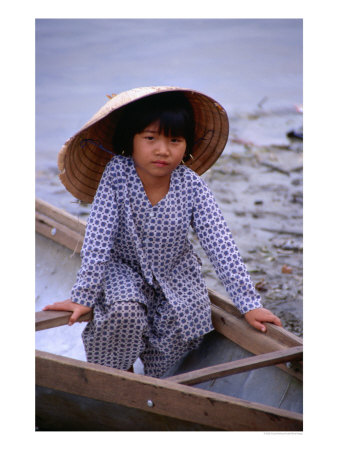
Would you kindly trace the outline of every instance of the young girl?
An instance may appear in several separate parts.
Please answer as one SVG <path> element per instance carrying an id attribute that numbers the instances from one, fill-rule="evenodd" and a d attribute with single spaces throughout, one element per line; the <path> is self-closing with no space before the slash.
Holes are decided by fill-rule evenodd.
<path id="1" fill-rule="evenodd" d="M 211 191 L 196 172 L 201 173 L 215 161 L 225 146 L 228 133 L 228 121 L 224 109 L 210 98 L 194 91 L 172 88 L 151 88 L 128 91 L 116 97 L 73 138 L 65 144 L 60 156 L 59 165 L 63 171 L 61 177 L 67 188 L 81 199 L 90 197 L 95 191 L 94 175 L 90 177 L 88 170 L 96 174 L 96 183 L 100 180 L 87 224 L 86 233 L 81 253 L 82 263 L 70 299 L 48 306 L 43 309 L 73 311 L 69 324 L 73 324 L 81 315 L 93 309 L 93 320 L 88 323 L 82 335 L 88 361 L 125 370 L 131 369 L 136 359 L 140 356 L 146 375 L 160 377 L 186 352 L 197 347 L 205 334 L 212 330 L 210 302 L 205 283 L 201 275 L 201 264 L 188 239 L 190 226 L 194 229 L 202 246 L 237 308 L 243 313 L 247 321 L 258 330 L 265 331 L 264 321 L 281 326 L 280 320 L 262 306 L 225 221 Z M 102 178 L 99 159 L 112 152 L 116 155 L 105 166 Z"/>

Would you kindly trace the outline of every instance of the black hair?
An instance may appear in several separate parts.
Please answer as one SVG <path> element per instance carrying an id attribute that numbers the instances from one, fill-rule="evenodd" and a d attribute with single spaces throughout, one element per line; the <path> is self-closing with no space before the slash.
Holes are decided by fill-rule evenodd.
<path id="1" fill-rule="evenodd" d="M 187 147 L 185 157 L 191 152 L 194 144 L 194 136 L 195 126 L 193 110 L 191 105 L 185 96 L 183 92 L 165 92 L 146 97 L 124 107 L 116 128 L 113 139 L 113 148 L 115 154 L 123 154 L 131 157 L 133 149 L 133 139 L 135 135 L 141 132 L 150 124 L 159 120 L 159 132 L 163 132 L 165 136 L 184 137 L 187 143 Z"/>

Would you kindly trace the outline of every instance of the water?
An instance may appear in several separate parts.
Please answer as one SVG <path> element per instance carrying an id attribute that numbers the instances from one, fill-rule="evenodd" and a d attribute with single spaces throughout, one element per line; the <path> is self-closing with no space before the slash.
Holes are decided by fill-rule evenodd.
<path id="1" fill-rule="evenodd" d="M 172 85 L 201 90 L 217 100 L 225 107 L 230 116 L 239 112 L 251 112 L 263 99 L 266 109 L 291 109 L 294 104 L 302 103 L 302 20 L 229 20 L 171 19 L 133 20 L 85 20 L 36 20 L 36 139 L 37 169 L 55 168 L 56 155 L 65 140 L 76 132 L 102 105 L 107 99 L 106 95 L 139 86 L 158 85 Z M 272 133 L 267 129 L 262 129 L 259 134 Z"/>
<path id="2" fill-rule="evenodd" d="M 36 20 L 36 196 L 83 218 L 88 215 L 88 208 L 77 204 L 58 179 L 57 154 L 64 142 L 77 131 L 107 100 L 107 95 L 139 86 L 156 85 L 172 85 L 192 88 L 204 92 L 219 101 L 228 111 L 230 122 L 230 137 L 225 152 L 216 164 L 205 175 L 220 204 L 255 283 L 260 289 L 265 306 L 280 316 L 285 327 L 302 336 L 302 142 L 288 139 L 286 133 L 302 126 L 302 116 L 297 110 L 302 101 L 302 20 L 267 20 L 191 19 L 171 20 L 167 19 L 57 20 Z M 196 249 L 201 255 L 208 285 L 222 293 L 224 289 L 215 276 L 208 261 L 192 236 Z M 52 336 L 56 354 L 64 351 L 63 332 Z M 44 305 L 37 301 L 37 310 Z"/>

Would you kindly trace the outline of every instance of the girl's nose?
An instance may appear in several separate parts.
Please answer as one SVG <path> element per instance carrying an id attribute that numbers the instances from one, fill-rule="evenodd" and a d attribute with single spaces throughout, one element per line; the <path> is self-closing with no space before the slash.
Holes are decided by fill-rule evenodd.
<path id="1" fill-rule="evenodd" d="M 168 154 L 169 150 L 168 145 L 168 143 L 166 139 L 158 139 L 156 148 L 155 150 L 157 154 L 164 155 Z"/>

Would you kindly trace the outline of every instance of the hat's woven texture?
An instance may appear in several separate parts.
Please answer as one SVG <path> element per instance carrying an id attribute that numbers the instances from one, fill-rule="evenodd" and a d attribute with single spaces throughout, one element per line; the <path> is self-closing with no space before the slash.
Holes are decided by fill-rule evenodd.
<path id="1" fill-rule="evenodd" d="M 196 91 L 174 87 L 147 87 L 133 89 L 114 96 L 72 137 L 64 144 L 59 153 L 58 158 L 59 175 L 62 182 L 68 191 L 80 200 L 88 203 L 92 202 L 104 169 L 106 165 L 114 155 L 114 150 L 112 146 L 112 138 L 120 115 L 125 105 L 144 97 L 164 92 L 177 91 L 182 91 L 190 102 L 194 111 L 195 127 L 195 144 L 192 152 L 193 158 L 184 163 L 200 175 L 206 171 L 218 158 L 222 152 L 227 142 L 229 131 L 228 117 L 222 106 L 208 96 Z"/>

